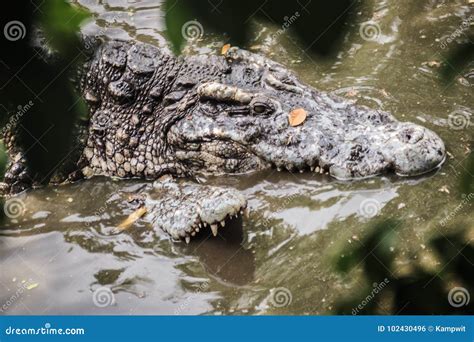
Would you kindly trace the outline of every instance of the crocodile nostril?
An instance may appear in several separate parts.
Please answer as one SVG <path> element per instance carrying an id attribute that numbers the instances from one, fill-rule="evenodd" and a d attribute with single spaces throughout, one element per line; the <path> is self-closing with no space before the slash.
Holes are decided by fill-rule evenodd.
<path id="1" fill-rule="evenodd" d="M 416 143 L 422 139 L 424 135 L 423 130 L 416 127 L 407 127 L 409 128 L 404 128 L 399 134 L 399 138 L 402 142 L 411 144 L 415 144 Z"/>

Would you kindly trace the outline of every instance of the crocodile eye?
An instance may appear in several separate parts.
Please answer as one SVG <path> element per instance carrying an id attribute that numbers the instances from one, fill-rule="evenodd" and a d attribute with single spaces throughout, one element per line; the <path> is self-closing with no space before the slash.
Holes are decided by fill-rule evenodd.
<path id="1" fill-rule="evenodd" d="M 255 98 L 251 103 L 249 107 L 251 111 L 251 114 L 259 115 L 263 115 L 270 114 L 275 111 L 275 106 L 271 100 L 265 97 L 261 97 L 259 98 Z"/>
<path id="2" fill-rule="evenodd" d="M 255 106 L 254 104 L 253 110 L 255 113 L 260 114 L 264 113 L 267 109 L 268 108 L 264 105 L 260 104 L 256 104 Z"/>

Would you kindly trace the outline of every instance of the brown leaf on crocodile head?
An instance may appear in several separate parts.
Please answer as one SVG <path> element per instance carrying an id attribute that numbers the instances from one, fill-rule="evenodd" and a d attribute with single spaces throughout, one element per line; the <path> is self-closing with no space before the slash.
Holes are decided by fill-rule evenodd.
<path id="1" fill-rule="evenodd" d="M 307 114 L 306 110 L 302 108 L 297 108 L 293 110 L 290 113 L 288 118 L 290 126 L 294 127 L 299 125 L 303 123 L 306 120 Z"/>

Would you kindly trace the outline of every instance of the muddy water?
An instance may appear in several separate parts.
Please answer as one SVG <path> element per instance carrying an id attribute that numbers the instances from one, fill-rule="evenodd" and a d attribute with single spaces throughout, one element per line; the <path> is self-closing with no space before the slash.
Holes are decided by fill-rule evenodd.
<path id="1" fill-rule="evenodd" d="M 448 6 L 442 1 L 375 1 L 373 7 L 364 9 L 345 40 L 336 60 L 326 61 L 310 56 L 287 34 L 273 35 L 278 28 L 256 24 L 256 37 L 249 47 L 285 64 L 307 82 L 319 89 L 338 94 L 356 102 L 393 112 L 397 118 L 422 124 L 436 131 L 445 141 L 450 155 L 441 170 L 419 178 L 380 177 L 356 182 L 339 182 L 322 175 L 279 173 L 271 171 L 236 177 L 204 178 L 205 183 L 233 186 L 249 197 L 250 217 L 229 227 L 234 236 L 196 241 L 188 245 L 171 243 L 162 233 L 156 232 L 142 219 L 124 232 L 118 234 L 114 228 L 133 211 L 118 194 L 135 193 L 144 183 L 137 181 L 116 181 L 100 178 L 81 183 L 32 191 L 20 197 L 24 211 L 18 218 L 5 221 L 0 232 L 0 304 L 4 304 L 1 314 L 317 314 L 330 313 L 337 299 L 360 289 L 362 285 L 354 274 L 345 277 L 334 273 L 332 259 L 340 249 L 349 248 L 370 226 L 372 218 L 399 217 L 406 223 L 400 228 L 401 245 L 392 248 L 400 265 L 407 263 L 403 257 L 409 250 L 421 253 L 429 236 L 439 231 L 450 231 L 438 223 L 459 205 L 458 175 L 461 170 L 460 164 L 467 156 L 471 126 L 453 127 L 448 118 L 450 113 L 472 114 L 472 80 L 460 73 L 449 88 L 438 81 L 437 62 L 443 62 L 445 50 L 441 46 L 470 14 L 466 1 L 454 1 Z M 91 10 L 96 18 L 82 29 L 88 33 L 102 33 L 111 37 L 140 40 L 165 46 L 163 13 L 155 1 L 103 1 L 79 0 L 79 4 Z M 205 35 L 204 39 L 185 51 L 191 53 L 215 53 L 223 43 L 217 35 Z M 377 22 L 376 37 L 361 38 L 359 24 L 369 20 Z M 472 221 L 470 210 L 461 210 L 453 220 Z"/>

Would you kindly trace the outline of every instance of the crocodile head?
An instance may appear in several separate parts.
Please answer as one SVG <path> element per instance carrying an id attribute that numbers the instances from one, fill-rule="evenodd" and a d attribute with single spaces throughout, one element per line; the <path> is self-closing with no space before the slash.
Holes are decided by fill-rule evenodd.
<path id="1" fill-rule="evenodd" d="M 434 169 L 442 163 L 445 157 L 445 149 L 442 140 L 432 131 L 416 124 L 397 121 L 390 113 L 355 105 L 350 101 L 318 91 L 300 82 L 294 75 L 281 65 L 265 58 L 237 48 L 231 48 L 219 63 L 227 63 L 228 71 L 219 81 L 204 82 L 196 85 L 193 103 L 185 116 L 170 129 L 169 142 L 175 148 L 177 157 L 189 167 L 208 172 L 239 173 L 272 167 L 302 172 L 306 170 L 325 172 L 338 179 L 346 179 L 366 177 L 388 172 L 393 172 L 405 176 L 419 175 Z"/>

